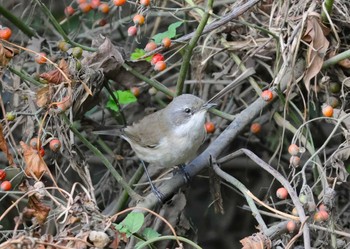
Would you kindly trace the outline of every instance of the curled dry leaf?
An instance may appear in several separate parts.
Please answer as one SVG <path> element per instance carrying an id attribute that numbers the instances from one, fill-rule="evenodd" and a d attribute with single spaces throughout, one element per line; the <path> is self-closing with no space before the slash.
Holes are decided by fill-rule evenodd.
<path id="1" fill-rule="evenodd" d="M 9 165 L 14 165 L 14 162 L 13 157 L 8 148 L 5 138 L 3 134 L 3 128 L 1 124 L 0 125 L 0 150 L 3 151 L 6 157 L 9 162 Z"/>
<path id="2" fill-rule="evenodd" d="M 26 164 L 25 171 L 25 173 L 28 177 L 32 177 L 33 173 L 38 179 L 40 179 L 47 169 L 47 166 L 45 162 L 39 154 L 39 152 L 26 144 L 22 141 L 21 140 L 20 144 L 22 148 L 23 152 L 24 159 Z"/>
<path id="3" fill-rule="evenodd" d="M 240 239 L 240 243 L 243 245 L 242 249 L 270 249 L 272 244 L 270 239 L 261 233 L 257 233 L 245 238 L 241 240 Z"/>
<path id="4" fill-rule="evenodd" d="M 318 74 L 322 67 L 327 50 L 329 46 L 329 41 L 325 38 L 329 31 L 321 22 L 318 16 L 313 15 L 308 17 L 307 22 L 307 27 L 305 32 L 303 36 L 303 41 L 310 43 L 307 52 L 307 59 L 306 57 L 307 65 L 307 69 L 305 73 L 304 78 L 305 85 L 308 91 L 310 90 L 310 80 Z"/>
<path id="5" fill-rule="evenodd" d="M 46 80 L 50 83 L 57 84 L 67 81 L 64 75 L 56 68 L 56 69 L 50 71 L 45 73 L 40 74 L 40 77 Z M 68 66 L 67 62 L 63 59 L 61 59 L 58 66 L 66 76 L 67 77 L 69 77 L 69 73 Z"/>
<path id="6" fill-rule="evenodd" d="M 45 86 L 45 87 L 39 89 L 36 94 L 36 103 L 38 107 L 43 107 L 47 105 L 50 101 L 51 97 L 50 96 L 50 88 L 49 86 Z"/>
<path id="7" fill-rule="evenodd" d="M 18 54 L 18 50 L 5 46 L 2 44 L 0 44 L 0 67 L 3 67 L 7 65 L 11 58 L 13 58 L 14 55 Z"/>
<path id="8" fill-rule="evenodd" d="M 50 207 L 49 207 L 44 204 L 33 195 L 29 197 L 28 204 L 29 209 L 34 210 L 35 210 L 32 214 L 36 219 L 39 224 L 44 224 L 50 211 Z"/>

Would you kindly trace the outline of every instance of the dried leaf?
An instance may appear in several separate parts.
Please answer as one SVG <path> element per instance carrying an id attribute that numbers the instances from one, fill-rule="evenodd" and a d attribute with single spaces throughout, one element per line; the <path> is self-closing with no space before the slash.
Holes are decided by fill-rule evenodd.
<path id="1" fill-rule="evenodd" d="M 47 105 L 50 101 L 50 94 L 49 90 L 50 90 L 49 86 L 45 86 L 37 91 L 36 96 L 36 103 L 38 107 L 43 107 Z"/>
<path id="2" fill-rule="evenodd" d="M 25 173 L 28 177 L 32 177 L 33 173 L 38 179 L 40 179 L 47 169 L 47 166 L 45 162 L 41 156 L 40 156 L 38 151 L 29 146 L 22 141 L 21 140 L 20 144 L 23 150 L 23 154 L 26 165 L 25 169 Z"/>
<path id="3" fill-rule="evenodd" d="M 241 240 L 240 239 L 240 243 L 243 245 L 242 249 L 270 249 L 271 247 L 271 240 L 262 234 L 260 233 L 256 233 L 258 234 L 254 234 Z"/>
<path id="4" fill-rule="evenodd" d="M 39 224 L 44 224 L 48 215 L 50 211 L 50 207 L 49 207 L 45 205 L 33 195 L 34 196 L 30 196 L 28 202 L 28 207 L 31 209 L 35 210 L 34 215 L 34 216 L 37 220 Z"/>
<path id="5" fill-rule="evenodd" d="M 327 32 L 326 28 L 321 24 L 320 19 L 316 16 L 309 16 L 307 22 L 307 27 L 303 37 L 303 40 L 310 43 L 307 52 L 307 59 L 306 57 L 307 65 L 307 69 L 304 76 L 304 82 L 306 87 L 309 92 L 310 89 L 310 80 L 318 74 L 322 67 L 327 50 L 329 46 L 329 42 L 325 36 Z"/>
<path id="6" fill-rule="evenodd" d="M 55 69 L 48 72 L 40 74 L 40 77 L 46 80 L 50 83 L 57 84 L 59 84 L 66 81 L 66 79 L 62 73 L 57 69 Z M 58 66 L 64 73 L 68 78 L 69 76 L 69 74 L 68 65 L 64 59 L 61 59 Z"/>
<path id="7" fill-rule="evenodd" d="M 349 59 L 345 59 L 340 61 L 339 60 L 338 65 L 339 65 L 345 68 L 349 69 L 350 67 L 350 60 Z"/>
<path id="8" fill-rule="evenodd" d="M 14 165 L 14 162 L 13 157 L 8 148 L 5 138 L 3 134 L 3 128 L 1 124 L 0 125 L 0 150 L 3 151 L 6 156 L 7 160 L 9 161 L 9 165 Z"/>
<path id="9" fill-rule="evenodd" d="M 18 50 L 5 46 L 2 44 L 0 44 L 0 67 L 3 67 L 7 65 L 11 58 L 16 54 L 18 54 Z"/>

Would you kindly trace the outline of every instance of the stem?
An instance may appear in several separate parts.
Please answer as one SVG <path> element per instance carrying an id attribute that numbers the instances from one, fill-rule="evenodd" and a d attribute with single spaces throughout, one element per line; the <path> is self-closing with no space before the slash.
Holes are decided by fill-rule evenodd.
<path id="1" fill-rule="evenodd" d="M 28 74 L 23 72 L 24 71 L 19 71 L 13 67 L 12 66 L 8 66 L 9 71 L 17 75 L 23 80 L 27 81 L 37 86 L 41 86 L 41 87 L 45 85 L 43 84 L 29 76 Z"/>
<path id="2" fill-rule="evenodd" d="M 207 11 L 203 14 L 202 19 L 197 28 L 194 35 L 193 36 L 189 42 L 189 44 L 185 47 L 184 52 L 183 61 L 182 65 L 180 69 L 179 76 L 177 81 L 176 92 L 176 96 L 182 94 L 185 80 L 188 71 L 193 50 L 197 44 L 198 41 L 203 32 L 203 31 L 212 12 L 213 0 L 208 0 L 207 9 Z"/>
<path id="3" fill-rule="evenodd" d="M 0 5 L 0 14 L 1 14 L 6 18 L 18 28 L 25 34 L 30 38 L 36 35 L 36 32 L 35 32 L 30 28 L 21 20 L 14 15 L 6 9 L 4 8 Z"/>
<path id="4" fill-rule="evenodd" d="M 183 237 L 179 237 L 179 236 L 176 237 L 172 235 L 167 235 L 169 236 L 163 236 L 150 239 L 147 241 L 140 244 L 136 247 L 136 249 L 140 249 L 146 247 L 146 246 L 156 242 L 158 241 L 169 240 L 169 239 L 174 240 L 177 238 L 180 242 L 181 241 L 185 242 L 190 245 L 194 248 L 198 249 L 202 249 L 201 247 L 190 240 Z"/>
<path id="5" fill-rule="evenodd" d="M 82 45 L 71 40 L 60 25 L 52 14 L 50 10 L 47 8 L 45 4 L 40 1 L 42 0 L 36 0 L 36 1 L 41 8 L 43 12 L 44 12 L 51 22 L 56 30 L 60 33 L 64 40 L 74 46 L 80 47 L 84 50 L 92 52 L 94 52 L 98 49 Z"/>
<path id="6" fill-rule="evenodd" d="M 142 199 L 141 198 L 136 192 L 134 192 L 128 184 L 122 177 L 115 169 L 105 156 L 80 133 L 69 120 L 67 116 L 63 113 L 62 112 L 61 116 L 64 122 L 68 125 L 70 129 L 81 141 L 86 146 L 98 157 L 102 160 L 101 161 L 107 168 L 111 173 L 118 183 L 120 183 L 124 189 L 130 196 L 132 198 L 138 200 Z"/>
<path id="7" fill-rule="evenodd" d="M 322 8 L 321 17 L 323 23 L 327 23 L 328 21 L 328 20 L 326 12 L 329 14 L 331 14 L 334 1 L 335 0 L 326 0 L 324 4 L 325 4 L 325 9 Z"/>
<path id="8" fill-rule="evenodd" d="M 336 55 L 337 56 L 334 56 L 324 62 L 322 66 L 322 69 L 325 69 L 336 64 L 342 60 L 346 59 L 350 57 L 350 50 L 346 50 L 348 51 L 345 51 Z"/>

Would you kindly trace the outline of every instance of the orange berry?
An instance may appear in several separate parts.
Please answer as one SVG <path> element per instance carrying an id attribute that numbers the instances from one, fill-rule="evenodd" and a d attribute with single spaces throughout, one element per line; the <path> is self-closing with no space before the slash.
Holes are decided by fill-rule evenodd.
<path id="1" fill-rule="evenodd" d="M 9 191 L 12 187 L 12 185 L 10 181 L 3 181 L 1 184 L 1 190 L 4 191 Z"/>
<path id="2" fill-rule="evenodd" d="M 322 109 L 322 112 L 325 117 L 332 117 L 333 115 L 333 111 L 334 111 L 333 107 L 329 105 L 325 105 Z"/>
<path id="3" fill-rule="evenodd" d="M 250 129 L 250 130 L 253 134 L 257 134 L 260 133 L 261 129 L 261 125 L 258 123 L 252 123 Z"/>
<path id="4" fill-rule="evenodd" d="M 85 3 L 88 1 L 86 0 L 76 0 L 76 1 L 78 4 Z"/>
<path id="5" fill-rule="evenodd" d="M 95 9 L 99 7 L 101 3 L 100 0 L 91 0 L 90 4 L 93 9 Z"/>
<path id="6" fill-rule="evenodd" d="M 85 3 L 87 2 L 79 4 L 79 6 L 80 10 L 84 13 L 89 13 L 87 12 L 91 11 L 92 7 L 90 3 Z"/>
<path id="7" fill-rule="evenodd" d="M 205 125 L 206 132 L 209 134 L 214 133 L 215 129 L 216 129 L 214 123 L 210 122 L 206 122 Z"/>
<path id="8" fill-rule="evenodd" d="M 6 171 L 2 169 L 0 169 L 0 180 L 4 180 L 6 177 Z"/>
<path id="9" fill-rule="evenodd" d="M 133 21 L 135 25 L 143 25 L 145 21 L 145 20 L 144 16 L 140 14 L 136 14 L 133 18 Z"/>
<path id="10" fill-rule="evenodd" d="M 171 45 L 171 39 L 167 37 L 165 37 L 164 39 L 163 37 L 162 43 L 165 48 L 169 48 Z"/>
<path id="11" fill-rule="evenodd" d="M 288 151 L 290 155 L 295 156 L 299 153 L 299 148 L 296 144 L 292 144 L 288 147 Z"/>
<path id="12" fill-rule="evenodd" d="M 4 27 L 0 29 L 0 39 L 7 40 L 11 37 L 12 33 L 11 29 L 7 27 Z"/>
<path id="13" fill-rule="evenodd" d="M 126 0 L 113 0 L 115 6 L 123 6 L 126 2 Z"/>
<path id="14" fill-rule="evenodd" d="M 135 36 L 137 33 L 137 27 L 136 26 L 132 26 L 128 28 L 128 36 Z"/>
<path id="15" fill-rule="evenodd" d="M 55 138 L 51 140 L 49 144 L 49 148 L 54 152 L 57 152 L 61 147 L 61 143 L 59 139 Z"/>
<path id="16" fill-rule="evenodd" d="M 263 91 L 261 95 L 262 99 L 268 102 L 272 100 L 273 98 L 273 94 L 271 90 L 266 90 L 264 91 Z"/>
<path id="17" fill-rule="evenodd" d="M 39 141 L 37 137 L 33 137 L 30 141 L 29 144 L 33 149 L 37 149 L 41 147 L 41 143 L 40 139 Z M 39 146 L 38 144 L 39 142 Z"/>
<path id="18" fill-rule="evenodd" d="M 166 63 L 163 61 L 158 61 L 154 66 L 154 70 L 157 71 L 162 71 L 166 69 Z"/>
<path id="19" fill-rule="evenodd" d="M 329 216 L 328 212 L 324 210 L 321 210 L 317 211 L 314 215 L 314 220 L 317 222 L 325 221 L 328 220 Z"/>
<path id="20" fill-rule="evenodd" d="M 72 16 L 75 12 L 74 8 L 71 6 L 67 6 L 64 10 L 65 15 L 68 16 Z"/>
<path id="21" fill-rule="evenodd" d="M 140 4 L 144 6 L 149 6 L 150 4 L 150 0 L 140 0 Z"/>
<path id="22" fill-rule="evenodd" d="M 130 90 L 136 98 L 137 97 L 140 95 L 140 88 L 138 87 L 132 87 Z"/>
<path id="23" fill-rule="evenodd" d="M 300 164 L 300 157 L 296 156 L 291 156 L 290 159 L 290 165 L 292 165 L 294 167 L 298 167 Z"/>
<path id="24" fill-rule="evenodd" d="M 283 187 L 282 187 L 278 189 L 277 188 L 276 195 L 279 199 L 287 199 L 288 195 L 288 191 Z"/>
<path id="25" fill-rule="evenodd" d="M 292 220 L 290 220 L 286 225 L 286 227 L 289 232 L 289 233 L 293 233 L 295 231 L 296 227 L 296 223 Z"/>
<path id="26" fill-rule="evenodd" d="M 35 60 L 38 64 L 42 64 L 46 63 L 47 59 L 44 57 L 46 57 L 46 53 L 42 52 L 41 52 L 37 54 L 36 53 Z"/>
<path id="27" fill-rule="evenodd" d="M 148 43 L 147 43 L 144 49 L 147 53 L 148 52 L 155 50 L 157 48 L 157 44 L 153 41 L 152 41 Z"/>
<path id="28" fill-rule="evenodd" d="M 151 60 L 151 64 L 154 65 L 159 61 L 164 61 L 164 56 L 162 54 L 156 53 L 158 54 L 154 54 Z"/>
<path id="29" fill-rule="evenodd" d="M 99 6 L 99 9 L 102 13 L 107 14 L 109 12 L 109 8 L 108 4 L 104 3 L 100 3 L 102 4 Z"/>

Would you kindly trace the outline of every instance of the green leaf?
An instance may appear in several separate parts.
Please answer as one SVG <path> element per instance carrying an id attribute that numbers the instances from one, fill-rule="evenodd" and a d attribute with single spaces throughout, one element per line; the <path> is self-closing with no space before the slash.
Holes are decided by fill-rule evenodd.
<path id="1" fill-rule="evenodd" d="M 131 53 L 130 59 L 132 60 L 136 60 L 140 58 L 146 54 L 147 53 L 143 50 L 145 49 L 136 48 L 132 54 Z M 150 57 L 146 57 L 145 60 L 149 62 L 151 61 L 152 57 L 153 56 L 148 56 Z"/>
<path id="2" fill-rule="evenodd" d="M 176 29 L 184 23 L 181 21 L 180 21 L 170 24 L 167 31 L 165 32 L 156 34 L 152 39 L 156 42 L 154 43 L 160 44 L 165 37 L 167 37 L 171 39 L 175 37 L 176 35 Z"/>
<path id="3" fill-rule="evenodd" d="M 124 91 L 119 90 L 112 93 L 114 94 L 114 95 L 119 102 L 119 104 L 126 104 L 133 103 L 137 101 L 137 99 L 130 90 Z M 114 101 L 112 97 L 111 95 L 106 105 L 106 107 L 116 112 L 119 112 L 119 109 L 117 105 Z"/>
<path id="4" fill-rule="evenodd" d="M 145 228 L 143 232 L 143 235 L 146 240 L 152 239 L 160 236 L 160 234 L 156 231 L 151 228 Z"/>
<path id="5" fill-rule="evenodd" d="M 129 213 L 122 223 L 128 230 L 132 234 L 137 232 L 142 226 L 144 222 L 144 217 L 143 213 L 133 212 L 131 213 Z"/>

